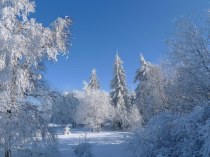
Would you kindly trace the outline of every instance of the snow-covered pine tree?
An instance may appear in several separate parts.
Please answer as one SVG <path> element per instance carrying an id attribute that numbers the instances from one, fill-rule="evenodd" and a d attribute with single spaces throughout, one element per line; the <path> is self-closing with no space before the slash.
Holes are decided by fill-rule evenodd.
<path id="1" fill-rule="evenodd" d="M 125 120 L 127 116 L 127 112 L 129 111 L 131 105 L 127 88 L 126 81 L 126 76 L 125 72 L 123 68 L 123 62 L 120 58 L 118 54 L 117 54 L 115 58 L 114 69 L 114 77 L 111 82 L 111 92 L 110 94 L 113 107 L 114 106 L 116 110 L 116 114 L 113 121 L 114 121 L 113 127 L 116 129 L 117 128 L 123 129 L 123 125 L 125 125 Z"/>
<path id="2" fill-rule="evenodd" d="M 33 102 L 29 101 L 28 96 L 32 94 L 37 88 L 38 83 L 41 78 L 42 70 L 40 65 L 46 58 L 56 60 L 56 56 L 62 52 L 64 53 L 68 51 L 69 27 L 71 20 L 67 17 L 63 19 L 59 18 L 48 27 L 46 28 L 41 24 L 32 18 L 28 18 L 29 14 L 35 11 L 35 2 L 30 0 L 0 0 L 0 41 L 1 45 L 0 50 L 0 88 L 1 86 L 0 97 L 1 102 L 0 105 L 0 140 L 0 147 L 2 151 L 5 151 L 5 157 L 10 157 L 12 151 L 17 151 L 21 149 L 22 151 L 26 152 L 26 150 L 32 152 L 30 156 L 51 156 L 53 156 L 42 152 L 43 148 L 50 148 L 48 144 L 52 143 L 52 137 L 49 131 L 48 126 L 44 118 L 42 113 L 36 105 L 33 105 Z M 47 153 L 51 153 L 50 149 Z M 37 138 L 38 134 L 40 138 Z"/>
<path id="3" fill-rule="evenodd" d="M 91 72 L 90 81 L 89 79 L 88 88 L 89 88 L 93 90 L 98 90 L 100 87 L 98 79 L 96 72 L 96 71 L 94 68 Z"/>
<path id="4" fill-rule="evenodd" d="M 166 98 L 164 86 L 165 80 L 163 73 L 159 67 L 148 62 L 144 59 L 143 55 L 141 55 L 140 59 L 141 67 L 137 70 L 135 78 L 135 82 L 139 82 L 135 91 L 136 93 L 135 103 L 138 107 L 140 112 L 143 117 L 144 122 L 146 122 L 155 115 L 160 112 L 165 110 L 167 107 L 167 98 Z"/>

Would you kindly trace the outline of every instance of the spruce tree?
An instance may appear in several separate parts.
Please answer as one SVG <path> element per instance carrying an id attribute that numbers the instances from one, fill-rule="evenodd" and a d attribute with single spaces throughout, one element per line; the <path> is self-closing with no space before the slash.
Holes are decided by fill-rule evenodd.
<path id="1" fill-rule="evenodd" d="M 112 81 L 111 82 L 111 91 L 110 95 L 112 103 L 116 110 L 116 115 L 114 119 L 114 125 L 118 125 L 113 127 L 117 127 L 122 129 L 123 126 L 125 122 L 125 119 L 124 119 L 127 115 L 127 111 L 129 110 L 130 106 L 130 102 L 127 88 L 126 81 L 126 76 L 125 72 L 123 68 L 123 62 L 120 58 L 118 54 L 117 54 L 115 58 L 114 69 L 114 76 Z"/>
<path id="2" fill-rule="evenodd" d="M 167 100 L 164 87 L 165 83 L 165 79 L 162 70 L 161 72 L 161 68 L 146 61 L 142 55 L 141 55 L 140 59 L 141 67 L 137 70 L 135 78 L 135 82 L 139 82 L 135 91 L 136 93 L 135 104 L 137 105 L 140 112 L 143 117 L 144 122 L 146 122 L 151 119 L 154 115 L 167 109 Z"/>
<path id="3" fill-rule="evenodd" d="M 88 84 L 88 86 L 89 88 L 94 90 L 98 90 L 100 87 L 98 79 L 96 72 L 96 71 L 94 68 L 91 73 L 90 80 Z"/>

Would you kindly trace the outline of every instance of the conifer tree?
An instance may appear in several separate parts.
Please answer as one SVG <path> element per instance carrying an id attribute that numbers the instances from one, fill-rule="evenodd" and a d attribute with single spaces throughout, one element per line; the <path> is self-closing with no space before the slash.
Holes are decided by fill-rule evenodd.
<path id="1" fill-rule="evenodd" d="M 120 58 L 118 54 L 117 54 L 115 58 L 114 69 L 114 77 L 112 81 L 111 82 L 111 93 L 110 93 L 112 104 L 115 108 L 116 110 L 116 114 L 113 124 L 118 126 L 114 126 L 122 129 L 124 121 L 125 116 L 127 115 L 127 111 L 129 110 L 130 106 L 130 102 L 127 88 L 126 81 L 126 76 L 125 72 L 123 68 L 123 62 Z"/>
<path id="2" fill-rule="evenodd" d="M 96 72 L 96 71 L 94 68 L 91 73 L 90 80 L 88 84 L 88 86 L 89 88 L 94 90 L 98 90 L 100 87 L 98 79 Z"/>
<path id="3" fill-rule="evenodd" d="M 167 108 L 167 101 L 165 93 L 164 85 L 165 81 L 164 76 L 161 70 L 158 66 L 154 65 L 149 62 L 146 61 L 142 55 L 141 55 L 140 59 L 141 67 L 137 70 L 135 78 L 135 82 L 139 82 L 135 91 L 136 93 L 135 103 L 138 107 L 140 112 L 143 117 L 144 122 L 147 122 L 151 117 L 164 110 Z"/>

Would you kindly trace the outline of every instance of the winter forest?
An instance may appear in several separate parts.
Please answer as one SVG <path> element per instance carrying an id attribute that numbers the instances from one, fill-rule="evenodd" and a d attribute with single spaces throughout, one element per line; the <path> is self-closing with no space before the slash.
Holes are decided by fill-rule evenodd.
<path id="1" fill-rule="evenodd" d="M 72 27 L 74 23 L 70 15 L 57 19 L 47 27 L 31 16 L 36 11 L 36 2 L 29 0 L 0 0 L 0 128 L 0 157 L 117 157 L 210 157 L 210 108 L 209 104 L 210 94 L 210 52 L 209 35 L 210 31 L 209 12 L 205 11 L 205 22 L 194 16 L 183 16 L 176 19 L 173 31 L 165 43 L 166 51 L 158 64 L 152 63 L 145 57 L 144 53 L 140 53 L 139 58 L 132 58 L 139 62 L 133 81 L 135 85 L 134 89 L 129 88 L 127 81 L 128 76 L 124 67 L 128 63 L 123 61 L 120 50 L 116 52 L 112 63 L 106 63 L 113 65 L 112 74 L 108 90 L 102 88 L 99 75 L 96 66 L 89 73 L 89 79 L 83 82 L 83 89 L 61 91 L 51 87 L 43 77 L 46 69 L 46 62 L 59 62 L 59 56 L 71 56 L 72 38 Z"/>

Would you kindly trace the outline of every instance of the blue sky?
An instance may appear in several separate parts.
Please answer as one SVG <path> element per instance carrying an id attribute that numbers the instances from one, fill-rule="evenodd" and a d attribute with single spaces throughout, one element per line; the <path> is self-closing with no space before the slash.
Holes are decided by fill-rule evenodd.
<path id="1" fill-rule="evenodd" d="M 205 13 L 209 7 L 210 0 L 36 0 L 36 13 L 32 16 L 35 16 L 37 20 L 47 26 L 58 17 L 70 16 L 73 20 L 73 24 L 71 28 L 72 35 L 71 40 L 72 45 L 68 58 L 60 56 L 58 62 L 53 63 L 49 62 L 46 63 L 47 67 L 45 78 L 52 87 L 61 90 L 66 90 L 81 89 L 83 80 L 88 80 L 92 68 L 96 68 L 101 85 L 104 90 L 109 90 L 109 85 L 113 75 L 113 64 L 116 51 L 117 49 L 121 58 L 124 62 L 124 68 L 127 74 L 127 81 L 129 89 L 134 89 L 133 79 L 135 75 L 135 72 L 139 66 L 139 54 L 142 53 L 146 59 L 153 63 L 159 63 L 162 55 L 166 50 L 165 40 L 170 37 L 174 29 L 174 19 L 181 16 L 190 14 L 205 15 Z"/>

